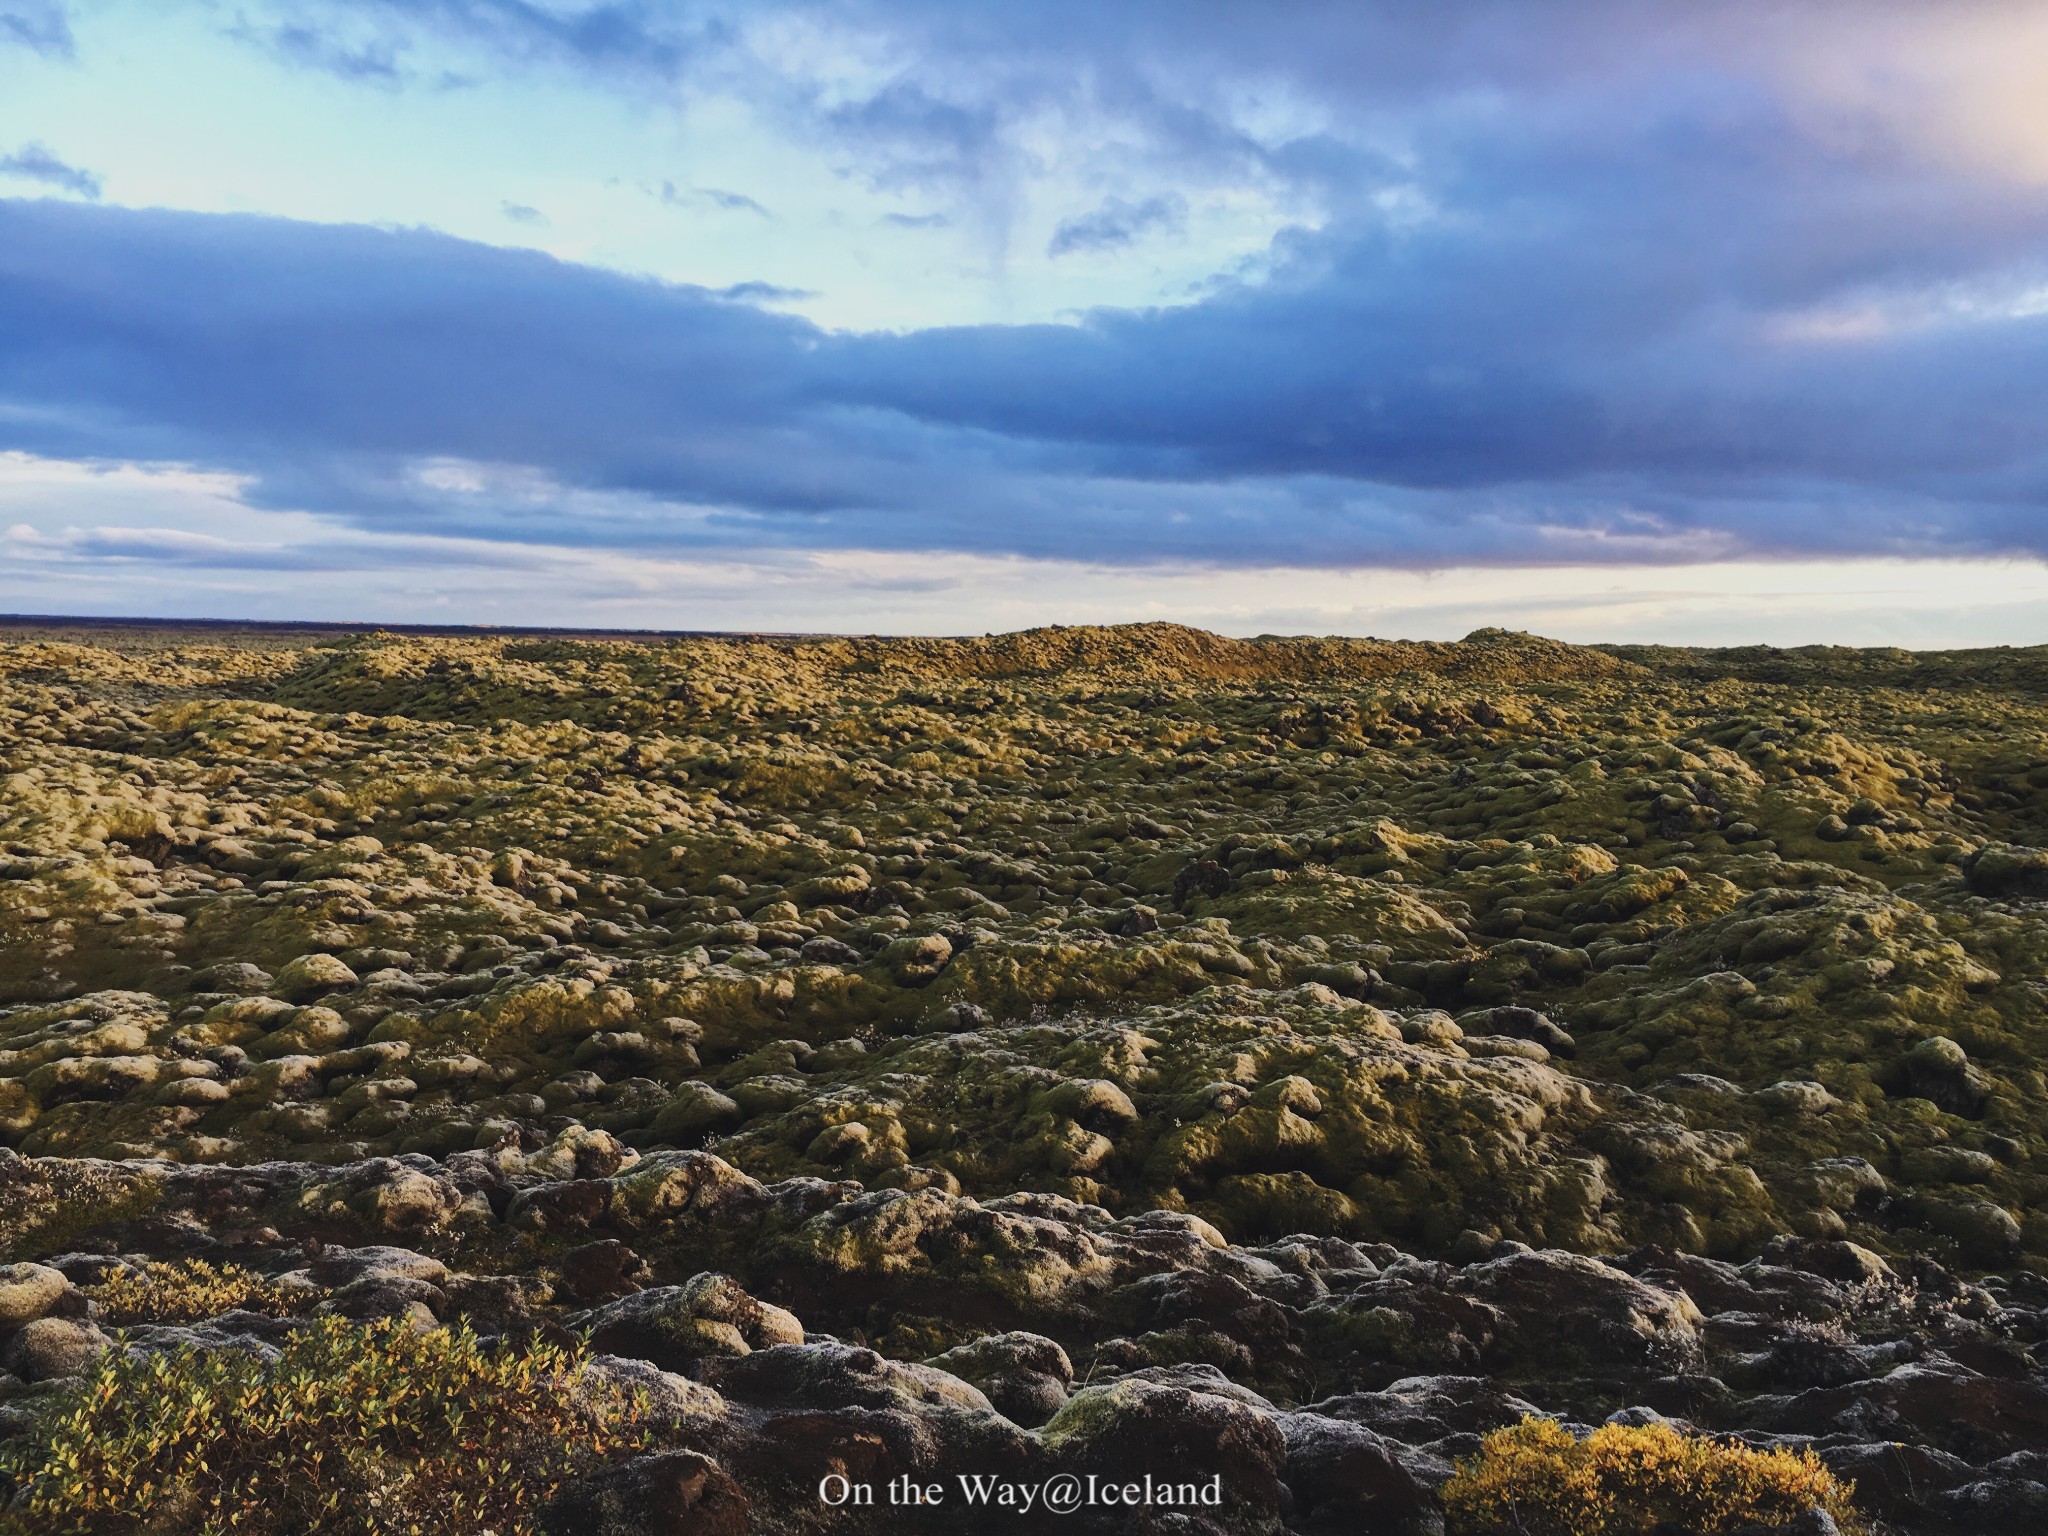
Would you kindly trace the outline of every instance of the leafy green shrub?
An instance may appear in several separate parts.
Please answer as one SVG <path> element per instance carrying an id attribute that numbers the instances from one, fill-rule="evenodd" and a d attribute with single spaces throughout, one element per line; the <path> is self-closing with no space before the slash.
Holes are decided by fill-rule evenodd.
<path id="1" fill-rule="evenodd" d="M 1753 1524 L 1785 1524 L 1814 1506 L 1823 1507 L 1848 1534 L 1866 1530 L 1850 1503 L 1854 1487 L 1837 1478 L 1809 1451 L 1766 1451 L 1677 1432 L 1667 1426 L 1603 1426 L 1583 1440 L 1552 1420 L 1530 1417 L 1487 1436 L 1479 1453 L 1461 1464 L 1442 1492 L 1450 1536 L 1643 1536 L 1664 1522 L 1706 1536 Z"/>
<path id="2" fill-rule="evenodd" d="M 274 1363 L 239 1350 L 181 1351 L 146 1356 L 111 1350 L 79 1385 L 54 1401 L 31 1432 L 0 1452 L 0 1476 L 10 1496 L 0 1523 L 53 1536 L 245 1532 L 258 1536 L 390 1536 L 460 1531 L 529 1532 L 533 1514 L 565 1480 L 634 1445 L 642 1403 L 587 1375 L 579 1356 L 551 1345 L 487 1348 L 465 1327 L 422 1334 L 395 1318 L 363 1324 L 321 1316 L 290 1336 Z"/>
<path id="3" fill-rule="evenodd" d="M 120 1271 L 89 1291 L 104 1321 L 112 1324 L 189 1322 L 206 1319 L 237 1309 L 277 1316 L 296 1315 L 310 1309 L 318 1294 L 283 1288 L 268 1277 L 232 1264 L 215 1267 L 199 1259 L 152 1265 L 142 1276 Z"/>

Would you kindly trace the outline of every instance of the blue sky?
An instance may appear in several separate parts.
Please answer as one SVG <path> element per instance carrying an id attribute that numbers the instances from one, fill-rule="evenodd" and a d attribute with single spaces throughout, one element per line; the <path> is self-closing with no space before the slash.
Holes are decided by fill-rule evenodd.
<path id="1" fill-rule="evenodd" d="M 1491 621 L 1584 638 L 1950 643 L 2048 638 L 2048 5 L 1489 3 L 591 3 L 586 0 L 0 0 L 0 610 L 802 629 L 971 630 L 1040 622 L 1171 616 L 1226 629 L 1451 634 Z"/>

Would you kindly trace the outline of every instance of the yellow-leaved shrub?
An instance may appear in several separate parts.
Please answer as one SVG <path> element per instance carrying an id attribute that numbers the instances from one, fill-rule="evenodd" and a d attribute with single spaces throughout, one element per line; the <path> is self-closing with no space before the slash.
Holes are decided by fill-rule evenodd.
<path id="1" fill-rule="evenodd" d="M 217 1267 L 196 1259 L 149 1265 L 145 1274 L 119 1271 L 89 1290 L 102 1321 L 116 1325 L 143 1323 L 179 1323 L 208 1319 L 234 1309 L 284 1317 L 307 1311 L 318 1298 L 318 1292 L 292 1290 L 259 1273 L 229 1263 Z"/>
<path id="2" fill-rule="evenodd" d="M 1642 1536 L 1666 1522 L 1699 1536 L 1715 1536 L 1750 1524 L 1785 1524 L 1815 1506 L 1825 1509 L 1847 1534 L 1867 1529 L 1852 1507 L 1853 1486 L 1834 1476 L 1810 1451 L 1764 1450 L 1678 1431 L 1666 1425 L 1604 1425 L 1582 1440 L 1553 1420 L 1529 1417 L 1487 1436 L 1478 1454 L 1462 1463 L 1442 1491 L 1449 1536 Z"/>
<path id="3" fill-rule="evenodd" d="M 325 1316 L 310 1320 L 285 1340 L 275 1361 L 237 1348 L 144 1354 L 110 1350 L 24 1434 L 0 1450 L 0 1529 L 50 1536 L 101 1536 L 144 1530 L 164 1536 L 237 1531 L 260 1536 L 389 1536 L 468 1531 L 526 1536 L 539 1509 L 565 1480 L 638 1446 L 643 1403 L 587 1372 L 576 1353 L 551 1345 L 486 1347 L 466 1326 L 422 1333 L 400 1319 L 361 1323 Z"/>

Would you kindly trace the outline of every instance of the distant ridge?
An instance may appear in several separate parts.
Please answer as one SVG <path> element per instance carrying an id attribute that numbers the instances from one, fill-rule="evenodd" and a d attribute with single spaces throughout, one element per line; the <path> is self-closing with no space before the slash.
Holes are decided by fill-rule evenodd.
<path id="1" fill-rule="evenodd" d="M 728 653 L 733 662 L 841 671 L 998 680 L 1081 673 L 1107 681 L 1139 683 L 1371 680 L 1405 674 L 1472 682 L 1568 681 L 1658 675 L 1706 684 L 1727 680 L 1811 688 L 1837 684 L 1919 690 L 1973 686 L 2048 693 L 2048 646 L 1915 651 L 1896 647 L 1581 645 L 1488 626 L 1452 642 L 1332 636 L 1231 637 L 1173 622 L 1040 627 L 983 636 L 894 636 L 758 631 L 111 617 L 0 614 L 0 643 L 58 642 L 124 651 L 175 640 L 202 646 L 213 640 L 255 650 L 303 648 L 306 644 L 415 638 L 474 642 L 480 657 L 506 654 L 507 645 L 702 646 Z"/>
<path id="2" fill-rule="evenodd" d="M 1603 650 L 1500 629 L 1480 629 L 1457 643 L 1348 637 L 1273 636 L 1239 639 L 1168 621 L 1096 626 L 1047 626 L 988 636 L 901 637 L 690 630 L 617 630 L 528 626 L 351 624 L 323 621 L 262 621 L 0 615 L 0 634 L 15 630 L 21 639 L 123 647 L 179 636 L 203 645 L 215 633 L 242 646 L 270 640 L 299 645 L 309 637 L 403 637 L 635 645 L 698 644 L 799 654 L 812 668 L 963 678 L 1024 678 L 1080 671 L 1103 679 L 1147 682 L 1371 679 L 1405 673 L 1427 673 L 1462 679 L 1536 680 L 1627 675 L 1639 670 L 1637 664 Z"/>
<path id="3" fill-rule="evenodd" d="M 1634 663 L 1587 647 L 1496 629 L 1482 629 L 1458 642 L 1423 642 L 1341 637 L 1264 637 L 1237 639 L 1174 623 L 1157 622 L 1109 626 L 1045 627 L 980 638 L 840 642 L 864 670 L 896 670 L 912 666 L 943 675 L 997 677 L 1042 676 L 1071 671 L 1111 678 L 1152 681 L 1205 680 L 1220 681 L 1369 679 L 1414 671 L 1470 679 L 1613 676 L 1639 671 Z"/>

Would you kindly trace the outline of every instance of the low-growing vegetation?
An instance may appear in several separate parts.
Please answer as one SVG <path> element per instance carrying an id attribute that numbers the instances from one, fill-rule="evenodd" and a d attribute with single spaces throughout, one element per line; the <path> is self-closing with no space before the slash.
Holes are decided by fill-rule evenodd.
<path id="1" fill-rule="evenodd" d="M 117 1271 L 89 1292 L 103 1322 L 115 1324 L 191 1322 L 233 1311 L 246 1311 L 275 1316 L 292 1316 L 308 1310 L 318 1294 L 311 1288 L 291 1289 L 267 1276 L 232 1263 L 215 1266 L 203 1260 L 190 1259 L 150 1265 L 144 1272 Z"/>
<path id="2" fill-rule="evenodd" d="M 531 1517 L 565 1479 L 633 1445 L 636 1401 L 586 1371 L 578 1356 L 552 1345 L 488 1348 L 464 1328 L 421 1333 L 402 1320 L 356 1322 L 322 1316 L 288 1337 L 275 1359 L 238 1348 L 146 1354 L 112 1351 L 46 1412 L 33 1431 L 0 1453 L 14 1529 L 49 1536 L 247 1532 L 254 1536 L 410 1536 L 459 1531 L 515 1536 L 531 1530 Z"/>
<path id="3" fill-rule="evenodd" d="M 1752 1526 L 1785 1525 L 1816 1507 L 1825 1510 L 1846 1536 L 1865 1530 L 1851 1502 L 1853 1489 L 1830 1473 L 1810 1450 L 1756 1450 L 1741 1444 L 1681 1433 L 1666 1425 L 1604 1425 L 1581 1439 L 1553 1420 L 1531 1417 L 1487 1436 L 1480 1454 L 1463 1464 L 1442 1491 L 1450 1536 L 1650 1536 L 1654 1531 L 1681 1530 L 1692 1536 L 1714 1536 Z"/>

